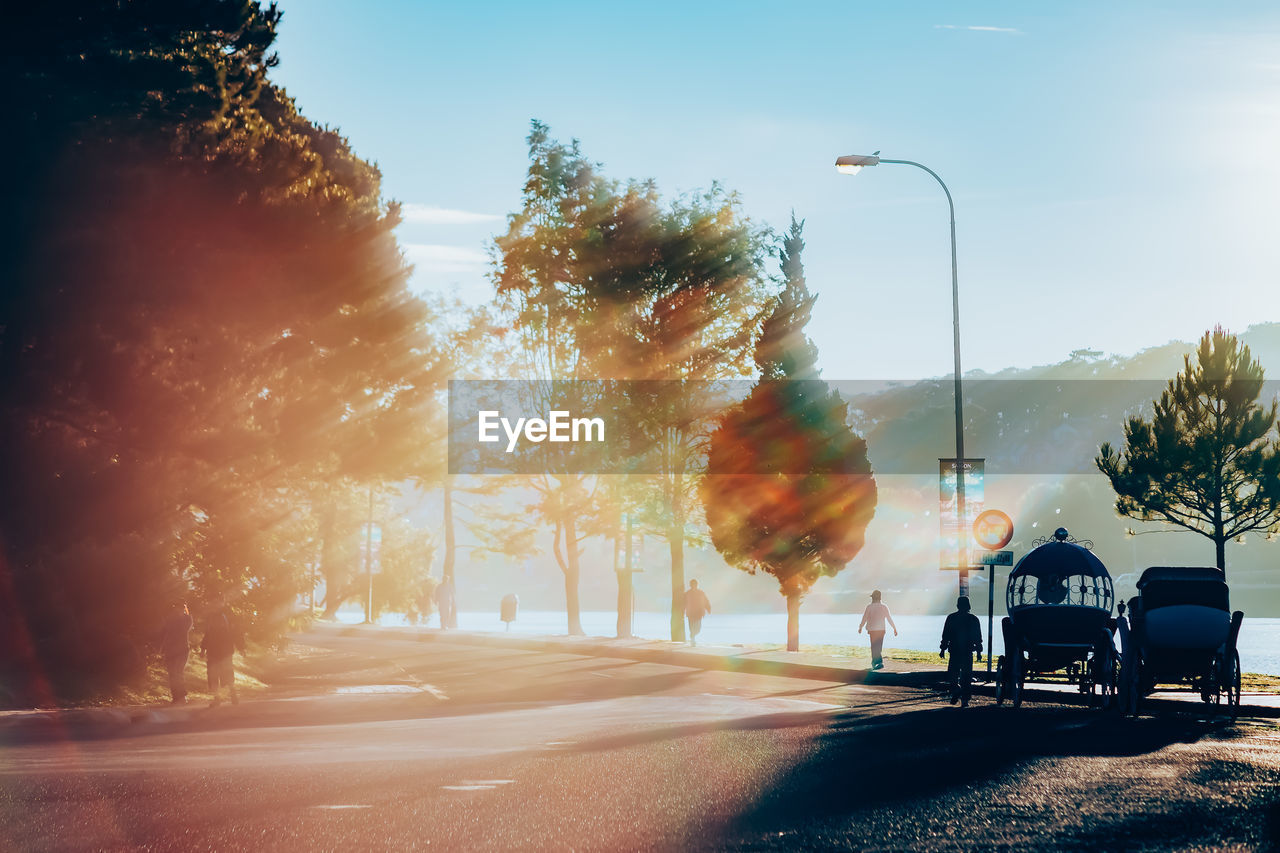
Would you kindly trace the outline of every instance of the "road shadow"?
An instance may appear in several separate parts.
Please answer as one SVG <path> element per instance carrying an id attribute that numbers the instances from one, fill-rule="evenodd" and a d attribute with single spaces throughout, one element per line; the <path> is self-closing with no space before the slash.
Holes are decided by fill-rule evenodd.
<path id="1" fill-rule="evenodd" d="M 1015 710 L 991 706 L 977 706 L 966 709 L 947 706 L 891 714 L 867 715 L 855 709 L 835 715 L 817 741 L 809 759 L 789 769 L 752 806 L 732 822 L 733 832 L 749 837 L 810 831 L 815 823 L 843 823 L 861 813 L 912 803 L 1006 779 L 1023 771 L 1036 759 L 1090 756 L 1120 759 L 1148 754 L 1174 743 L 1191 743 L 1220 730 L 1223 724 L 1180 717 L 1128 719 L 1113 715 L 1057 708 Z"/>

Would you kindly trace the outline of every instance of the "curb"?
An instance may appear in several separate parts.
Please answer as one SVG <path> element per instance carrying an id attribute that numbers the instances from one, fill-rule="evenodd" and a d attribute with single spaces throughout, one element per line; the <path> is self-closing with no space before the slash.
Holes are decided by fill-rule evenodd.
<path id="1" fill-rule="evenodd" d="M 343 636 L 384 637 L 401 633 L 405 640 L 450 643 L 600 657 L 610 657 L 714 671 L 724 671 L 877 686 L 941 689 L 945 684 L 946 670 L 938 668 L 903 671 L 875 671 L 815 663 L 780 661 L 734 654 L 696 651 L 689 647 L 657 648 L 647 645 L 659 641 L 635 640 L 646 645 L 623 645 L 629 641 L 553 636 L 511 636 L 506 634 L 370 625 L 334 625 L 335 632 Z M 1038 689 L 1030 685 L 1025 692 L 1027 702 L 1088 707 L 1082 697 L 1071 692 Z M 1211 707 L 1201 703 L 1169 698 L 1143 698 L 1141 705 L 1145 712 L 1203 710 L 1208 712 Z M 1280 718 L 1280 707 L 1241 703 L 1240 716 Z M 973 694 L 995 698 L 995 685 L 978 681 L 973 686 Z"/>
<path id="2" fill-rule="evenodd" d="M 398 633 L 406 640 L 450 643 L 600 657 L 611 657 L 699 669 L 829 681 L 842 683 L 887 686 L 924 687 L 940 684 L 945 677 L 945 671 L 938 669 L 879 671 L 797 661 L 783 661 L 751 656 L 760 653 L 747 651 L 737 654 L 688 647 L 655 646 L 652 640 L 613 640 L 552 636 L 525 636 L 464 631 L 363 625 L 334 625 L 333 630 L 341 636 L 387 637 Z"/>

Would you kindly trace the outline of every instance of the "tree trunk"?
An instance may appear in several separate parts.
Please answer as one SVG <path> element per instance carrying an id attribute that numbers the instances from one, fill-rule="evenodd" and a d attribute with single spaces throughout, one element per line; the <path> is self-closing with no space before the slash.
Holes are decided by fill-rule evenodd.
<path id="1" fill-rule="evenodd" d="M 323 510 L 320 529 L 321 543 L 321 572 L 325 579 L 326 588 L 325 593 L 323 618 L 329 620 L 334 619 L 344 597 L 341 590 L 341 568 L 335 564 L 333 544 L 336 508 L 331 497 Z"/>
<path id="2" fill-rule="evenodd" d="M 575 519 L 570 515 L 564 522 L 566 552 L 564 568 L 568 633 L 574 636 L 584 635 L 580 620 L 579 588 L 580 566 L 580 554 L 577 540 Z"/>
<path id="3" fill-rule="evenodd" d="M 787 651 L 799 651 L 799 613 L 802 594 L 798 592 L 787 593 L 788 624 L 787 629 Z"/>
<path id="4" fill-rule="evenodd" d="M 1214 538 L 1216 553 L 1216 566 L 1223 571 L 1225 578 L 1225 538 L 1220 535 Z"/>
<path id="5" fill-rule="evenodd" d="M 671 606 L 671 641 L 685 642 L 684 594 L 685 580 L 684 574 L 683 532 L 683 524 L 670 528 L 667 533 L 670 554 L 672 599 Z"/>
<path id="6" fill-rule="evenodd" d="M 686 515 L 683 498 L 683 464 L 677 460 L 668 498 L 670 503 L 671 525 L 667 531 L 666 537 L 669 545 L 672 595 L 671 608 L 671 641 L 681 642 L 685 641 L 684 592 L 685 588 L 683 538 Z"/>
<path id="7" fill-rule="evenodd" d="M 617 602 L 617 613 L 616 634 L 618 639 L 632 638 L 631 605 L 632 594 L 631 585 L 631 572 L 624 569 L 616 572 L 618 585 Z"/>
<path id="8" fill-rule="evenodd" d="M 444 481 L 443 502 L 445 551 L 442 569 L 442 583 L 450 584 L 454 593 L 454 605 L 448 608 L 450 612 L 441 614 L 441 624 L 446 628 L 457 629 L 456 585 L 454 575 L 456 552 L 456 543 L 452 499 L 453 492 L 451 476 L 446 475 Z"/>

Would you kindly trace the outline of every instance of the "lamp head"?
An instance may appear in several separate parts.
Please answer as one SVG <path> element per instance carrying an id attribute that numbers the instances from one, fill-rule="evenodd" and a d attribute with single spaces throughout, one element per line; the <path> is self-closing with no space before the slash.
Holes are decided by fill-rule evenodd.
<path id="1" fill-rule="evenodd" d="M 837 158 L 835 166 L 840 174 L 856 175 L 862 168 L 876 165 L 880 162 L 879 151 L 872 155 L 848 155 Z"/>

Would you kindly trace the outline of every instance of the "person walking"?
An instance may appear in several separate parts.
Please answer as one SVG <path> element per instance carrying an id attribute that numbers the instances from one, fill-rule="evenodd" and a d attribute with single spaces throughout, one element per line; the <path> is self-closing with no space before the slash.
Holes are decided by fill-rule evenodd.
<path id="1" fill-rule="evenodd" d="M 233 657 L 237 647 L 244 653 L 243 640 L 239 637 L 224 607 L 219 606 L 210 616 L 206 622 L 201 648 L 206 657 L 208 686 L 212 697 L 211 707 L 221 704 L 221 688 L 227 687 L 232 704 L 238 704 L 238 692 L 235 682 Z"/>
<path id="2" fill-rule="evenodd" d="M 172 704 L 184 704 L 186 700 L 185 667 L 189 658 L 190 645 L 189 638 L 193 624 L 187 605 L 180 601 L 175 601 L 162 627 L 160 641 L 162 656 L 167 672 Z"/>
<path id="3" fill-rule="evenodd" d="M 970 612 L 970 603 L 967 595 L 957 598 L 956 611 L 948 615 L 944 625 L 939 656 L 944 657 L 950 652 L 948 667 L 948 680 L 950 687 L 950 702 L 953 706 L 959 701 L 962 707 L 968 706 L 971 694 L 974 653 L 981 653 L 983 649 L 981 625 L 978 617 Z"/>
<path id="4" fill-rule="evenodd" d="M 871 593 L 871 603 L 865 608 L 858 630 L 859 635 L 866 627 L 870 642 L 872 663 L 871 670 L 883 669 L 882 650 L 886 621 L 893 630 L 896 638 L 898 631 L 887 606 L 882 603 L 882 592 L 877 589 Z"/>
<path id="5" fill-rule="evenodd" d="M 691 645 L 696 647 L 696 638 L 700 630 L 703 618 L 712 611 L 707 595 L 699 587 L 696 578 L 689 581 L 689 587 L 684 596 L 684 610 L 688 621 Z"/>

